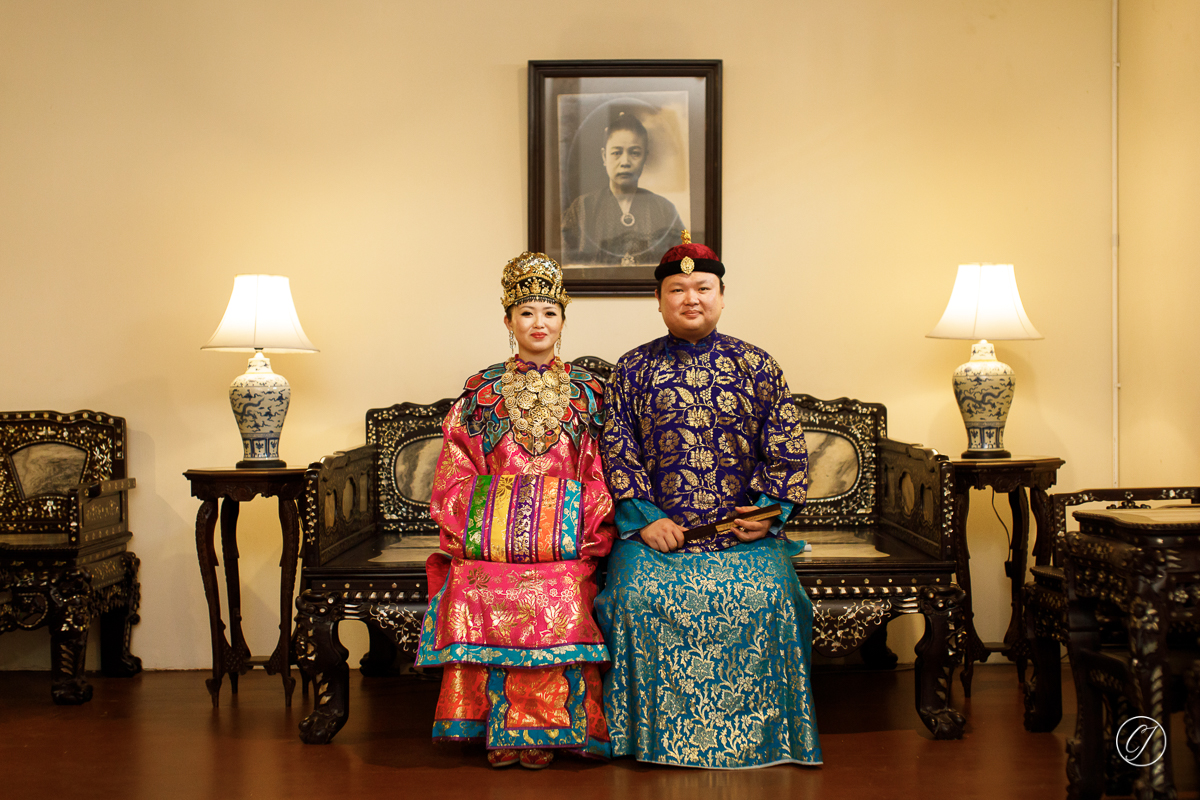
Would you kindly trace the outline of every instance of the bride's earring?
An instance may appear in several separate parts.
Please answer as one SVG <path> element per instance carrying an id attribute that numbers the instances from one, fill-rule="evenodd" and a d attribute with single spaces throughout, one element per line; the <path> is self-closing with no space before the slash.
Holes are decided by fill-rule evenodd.
<path id="1" fill-rule="evenodd" d="M 560 335 L 556 341 L 555 346 L 555 352 L 556 356 L 561 356 L 562 336 L 560 332 Z"/>
<path id="2" fill-rule="evenodd" d="M 515 339 L 513 332 L 509 329 L 508 337 L 510 350 L 515 354 L 517 349 Z"/>

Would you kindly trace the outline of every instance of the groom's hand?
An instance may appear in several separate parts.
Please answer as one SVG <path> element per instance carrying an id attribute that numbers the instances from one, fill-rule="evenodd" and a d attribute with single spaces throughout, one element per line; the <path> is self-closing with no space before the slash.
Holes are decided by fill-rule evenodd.
<path id="1" fill-rule="evenodd" d="M 684 543 L 684 529 L 668 518 L 662 518 L 642 528 L 641 533 L 641 538 L 646 545 L 658 551 L 665 553 L 679 549 Z"/>
<path id="2" fill-rule="evenodd" d="M 773 519 L 755 520 L 738 520 L 734 525 L 732 532 L 742 542 L 749 542 L 764 538 L 768 533 Z M 735 507 L 735 512 L 739 514 L 747 514 L 756 511 L 758 507 L 754 506 Z"/>

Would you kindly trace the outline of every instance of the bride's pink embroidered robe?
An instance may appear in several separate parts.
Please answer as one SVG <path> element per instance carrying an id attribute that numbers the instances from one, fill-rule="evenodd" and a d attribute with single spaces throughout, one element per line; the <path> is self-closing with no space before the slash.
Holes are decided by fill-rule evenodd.
<path id="1" fill-rule="evenodd" d="M 416 664 L 445 667 L 433 732 L 435 739 L 484 740 L 489 748 L 565 748 L 600 757 L 610 754 L 599 667 L 610 659 L 593 611 L 596 559 L 608 554 L 615 537 L 612 501 L 604 480 L 597 442 L 603 423 L 603 385 L 587 371 L 566 365 L 571 377 L 570 399 L 555 443 L 539 456 L 516 435 L 500 391 L 505 365 L 499 363 L 471 377 L 443 423 L 444 440 L 432 491 L 431 512 L 441 529 L 441 553 L 429 561 L 431 599 Z M 519 371 L 539 369 L 518 359 Z"/>

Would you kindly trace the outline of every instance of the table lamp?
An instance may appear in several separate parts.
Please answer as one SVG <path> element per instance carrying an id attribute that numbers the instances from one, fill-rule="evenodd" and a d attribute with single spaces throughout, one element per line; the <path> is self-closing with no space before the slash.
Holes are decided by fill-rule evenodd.
<path id="1" fill-rule="evenodd" d="M 238 275 L 223 320 L 203 350 L 253 352 L 246 372 L 234 380 L 229 391 L 231 406 L 243 440 L 244 458 L 235 465 L 239 468 L 273 468 L 287 466 L 279 457 L 279 439 L 290 401 L 291 389 L 286 379 L 274 373 L 264 352 L 318 352 L 306 336 L 297 317 L 287 277 L 272 275 Z"/>
<path id="2" fill-rule="evenodd" d="M 962 454 L 962 458 L 1008 458 L 1011 454 L 1004 448 L 1003 437 L 1005 424 L 1014 394 L 1015 378 L 1012 368 L 996 359 L 993 344 L 987 340 L 1019 340 L 1044 338 L 1032 325 L 1023 309 L 1012 264 L 969 264 L 960 266 L 949 302 L 942 317 L 927 338 L 980 340 L 972 346 L 971 360 L 959 366 L 953 376 L 954 391 L 967 431 L 969 448 Z"/>

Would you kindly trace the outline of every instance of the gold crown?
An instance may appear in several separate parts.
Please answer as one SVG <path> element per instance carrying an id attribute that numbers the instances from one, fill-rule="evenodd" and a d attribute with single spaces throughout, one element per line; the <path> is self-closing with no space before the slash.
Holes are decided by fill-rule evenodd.
<path id="1" fill-rule="evenodd" d="M 564 308 L 572 301 L 564 288 L 562 270 L 558 263 L 545 254 L 526 251 L 508 262 L 503 271 L 502 278 L 502 305 L 505 310 L 517 304 L 538 300 L 559 304 Z"/>

